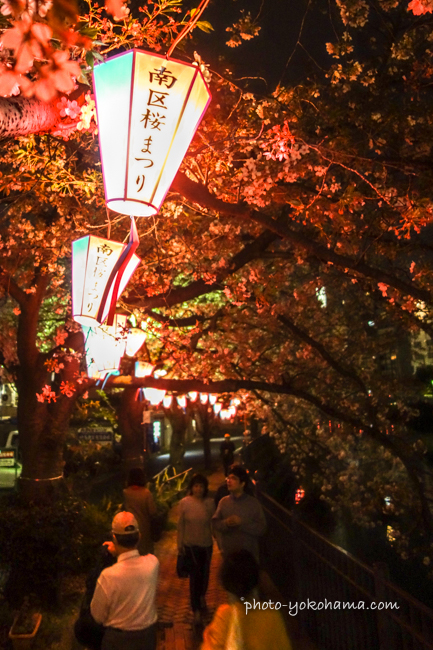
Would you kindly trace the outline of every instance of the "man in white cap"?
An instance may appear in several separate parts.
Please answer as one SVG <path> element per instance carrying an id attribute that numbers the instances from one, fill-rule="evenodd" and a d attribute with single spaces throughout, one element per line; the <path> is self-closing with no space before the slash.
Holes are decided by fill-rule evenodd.
<path id="1" fill-rule="evenodd" d="M 152 554 L 140 556 L 137 548 L 140 537 L 138 524 L 133 514 L 129 512 L 121 512 L 115 516 L 112 522 L 113 541 L 106 543 L 110 552 L 118 558 L 116 564 L 102 571 L 99 577 L 90 607 L 93 618 L 105 627 L 105 631 L 102 643 L 102 650 L 156 650 L 156 629 L 157 614 L 155 600 L 159 569 L 159 560 Z"/>

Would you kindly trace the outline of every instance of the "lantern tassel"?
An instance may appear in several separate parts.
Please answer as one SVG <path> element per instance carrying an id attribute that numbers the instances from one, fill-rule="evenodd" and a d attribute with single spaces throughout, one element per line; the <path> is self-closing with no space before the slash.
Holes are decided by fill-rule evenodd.
<path id="1" fill-rule="evenodd" d="M 101 323 L 106 303 L 111 287 L 114 281 L 110 307 L 106 321 L 107 326 L 113 325 L 115 311 L 118 297 L 119 286 L 124 272 L 128 264 L 139 245 L 139 238 L 134 217 L 131 215 L 131 224 L 129 242 L 113 269 L 106 285 L 96 320 Z"/>

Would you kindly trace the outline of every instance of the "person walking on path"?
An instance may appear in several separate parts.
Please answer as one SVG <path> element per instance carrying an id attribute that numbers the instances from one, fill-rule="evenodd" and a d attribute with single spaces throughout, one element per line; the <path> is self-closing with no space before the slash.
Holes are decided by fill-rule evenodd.
<path id="1" fill-rule="evenodd" d="M 96 622 L 104 626 L 105 630 L 102 642 L 102 650 L 156 650 L 156 623 L 157 619 L 156 596 L 159 568 L 159 560 L 153 555 L 140 556 L 137 548 L 140 536 L 138 523 L 133 514 L 129 512 L 121 512 L 114 517 L 112 524 L 113 541 L 104 543 L 112 555 L 117 557 L 117 563 L 103 570 L 98 579 L 90 607 L 91 613 Z"/>
<path id="2" fill-rule="evenodd" d="M 140 541 L 138 546 L 138 550 L 141 555 L 154 552 L 153 541 L 151 535 L 151 527 L 152 519 L 156 516 L 157 510 L 151 492 L 146 486 L 145 474 L 142 469 L 137 467 L 130 470 L 128 477 L 127 486 L 123 491 L 124 505 L 125 509 L 133 514 L 138 522 L 140 533 Z"/>
<path id="3" fill-rule="evenodd" d="M 223 557 L 234 551 L 242 549 L 248 550 L 258 562 L 259 558 L 258 538 L 266 532 L 266 519 L 262 508 L 258 500 L 244 491 L 249 480 L 247 471 L 239 465 L 233 465 L 230 469 L 227 478 L 227 486 L 230 494 L 220 500 L 213 518 L 214 531 L 218 534 L 219 543 Z"/>
<path id="4" fill-rule="evenodd" d="M 229 648 L 235 650 L 266 650 L 270 649 L 283 650 L 291 650 L 292 646 L 288 637 L 283 619 L 280 612 L 275 609 L 261 607 L 257 607 L 257 603 L 261 604 L 258 590 L 259 580 L 259 567 L 252 554 L 245 550 L 240 550 L 227 556 L 224 560 L 221 572 L 221 582 L 231 598 L 231 604 L 224 604 L 219 607 L 211 623 L 204 631 L 201 650 L 225 650 Z"/>
<path id="5" fill-rule="evenodd" d="M 227 478 L 229 467 L 233 464 L 234 460 L 235 446 L 233 442 L 230 438 L 230 434 L 226 433 L 224 436 L 224 440 L 220 446 L 220 454 L 222 461 L 224 470 L 224 474 Z"/>
<path id="6" fill-rule="evenodd" d="M 191 568 L 189 576 L 191 606 L 194 616 L 194 623 L 201 624 L 202 611 L 206 609 L 205 597 L 209 581 L 209 574 L 213 543 L 211 522 L 215 509 L 214 500 L 208 497 L 208 481 L 206 477 L 200 474 L 194 474 L 189 484 L 188 495 L 180 501 L 179 509 L 178 532 L 177 542 L 179 554 L 185 554 L 187 563 Z"/>

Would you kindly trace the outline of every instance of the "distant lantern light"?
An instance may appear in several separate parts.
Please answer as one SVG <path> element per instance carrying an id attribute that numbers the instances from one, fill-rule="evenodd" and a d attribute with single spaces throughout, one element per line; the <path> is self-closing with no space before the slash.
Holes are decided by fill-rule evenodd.
<path id="1" fill-rule="evenodd" d="M 207 404 L 208 400 L 208 396 L 209 397 L 207 393 L 200 393 L 200 401 L 203 405 Z"/>
<path id="2" fill-rule="evenodd" d="M 135 372 L 134 370 L 135 377 L 140 378 L 146 377 L 151 375 L 153 371 L 154 366 L 150 363 L 143 361 L 137 361 L 135 364 Z"/>
<path id="3" fill-rule="evenodd" d="M 163 407 L 169 409 L 172 403 L 173 397 L 172 395 L 165 395 L 163 399 Z"/>
<path id="4" fill-rule="evenodd" d="M 134 357 L 138 351 L 139 351 L 147 337 L 146 333 L 140 328 L 131 328 L 128 332 L 126 346 L 126 356 Z"/>
<path id="5" fill-rule="evenodd" d="M 179 396 L 176 398 L 177 400 L 178 405 L 182 408 L 186 408 L 187 401 L 186 396 L 182 395 L 184 396 Z"/>
<path id="6" fill-rule="evenodd" d="M 127 320 L 125 315 L 115 315 L 113 326 L 105 326 L 90 327 L 82 325 L 85 338 L 85 353 L 89 377 L 101 379 L 108 373 L 118 371 L 121 359 L 125 353 L 126 344 Z"/>
<path id="7" fill-rule="evenodd" d="M 211 98 L 207 85 L 198 67 L 153 53 L 134 49 L 113 57 L 94 67 L 93 76 L 106 202 L 108 207 L 116 212 L 138 216 L 154 216 L 160 208 Z"/>
<path id="8" fill-rule="evenodd" d="M 135 222 L 132 218 L 131 225 L 130 239 L 128 244 L 113 241 L 91 235 L 75 240 L 72 244 L 72 313 L 73 319 L 82 325 L 93 327 L 98 323 L 103 323 L 107 319 L 107 325 L 112 325 L 117 301 L 140 262 L 140 258 L 134 254 L 139 242 Z"/>
<path id="9" fill-rule="evenodd" d="M 301 487 L 296 490 L 295 496 L 295 500 L 296 504 L 300 503 L 300 501 L 304 498 L 305 494 L 305 490 Z"/>
<path id="10" fill-rule="evenodd" d="M 230 419 L 231 415 L 230 410 L 228 409 L 221 409 L 220 412 L 220 418 L 226 420 Z"/>
<path id="11" fill-rule="evenodd" d="M 233 417 L 236 416 L 236 412 L 237 412 L 236 406 L 232 405 L 230 405 L 228 409 L 227 408 L 229 415 L 230 413 L 229 417 Z"/>
<path id="12" fill-rule="evenodd" d="M 156 406 L 162 402 L 166 394 L 166 390 L 162 390 L 154 388 L 144 388 L 143 390 L 146 400 L 150 402 L 150 404 Z"/>
<path id="13" fill-rule="evenodd" d="M 220 412 L 222 408 L 222 404 L 217 402 L 213 405 L 213 408 L 215 415 L 218 415 Z"/>
<path id="14" fill-rule="evenodd" d="M 213 405 L 216 403 L 217 399 L 218 396 L 215 394 L 210 394 L 209 397 L 209 402 L 212 406 Z"/>
<path id="15" fill-rule="evenodd" d="M 196 391 L 192 391 L 188 393 L 188 395 L 191 401 L 195 402 L 198 396 L 198 392 Z"/>

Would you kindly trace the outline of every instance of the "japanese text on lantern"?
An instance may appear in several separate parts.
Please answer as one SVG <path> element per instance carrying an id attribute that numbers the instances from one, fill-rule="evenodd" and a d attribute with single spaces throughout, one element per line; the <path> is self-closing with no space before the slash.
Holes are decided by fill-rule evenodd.
<path id="1" fill-rule="evenodd" d="M 148 90 L 148 96 L 146 108 L 140 119 L 147 136 L 143 139 L 141 151 L 143 157 L 139 156 L 134 158 L 137 162 L 142 163 L 142 169 L 148 169 L 154 165 L 154 161 L 152 157 L 152 150 L 154 143 L 154 138 L 157 132 L 161 132 L 166 124 L 166 119 L 168 107 L 167 100 L 170 95 L 169 90 L 173 87 L 178 79 L 170 71 L 162 67 L 149 72 L 149 81 L 151 86 Z M 136 178 L 137 192 L 139 192 L 143 189 L 145 181 L 145 173 L 139 173 Z M 148 135 L 147 133 L 152 131 L 156 133 Z"/>
<path id="2" fill-rule="evenodd" d="M 106 283 L 105 278 L 111 269 L 112 268 L 107 268 L 108 259 L 113 252 L 113 248 L 109 246 L 106 242 L 97 245 L 95 262 L 93 270 L 89 275 L 91 282 L 88 292 L 87 313 L 91 313 L 94 308 L 94 301 L 99 300 L 101 291 L 103 292 Z"/>

